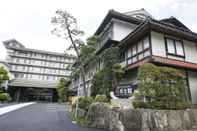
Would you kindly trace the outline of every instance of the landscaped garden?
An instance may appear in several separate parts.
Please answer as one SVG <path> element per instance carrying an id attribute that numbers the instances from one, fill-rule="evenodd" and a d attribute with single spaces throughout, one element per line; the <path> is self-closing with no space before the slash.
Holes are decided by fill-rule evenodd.
<path id="1" fill-rule="evenodd" d="M 110 118 L 114 116 L 115 121 L 123 121 L 116 117 L 116 115 L 121 116 L 126 118 L 124 119 L 131 119 L 128 117 L 133 117 L 135 119 L 140 118 L 135 121 L 141 121 L 141 117 L 145 117 L 146 112 L 149 117 L 154 117 L 155 121 L 159 121 L 156 119 L 161 119 L 162 115 L 167 116 L 160 121 L 169 121 L 167 120 L 169 113 L 172 117 L 176 117 L 177 121 L 181 122 L 185 121 L 186 117 L 181 118 L 180 116 L 183 113 L 187 115 L 190 114 L 194 114 L 194 112 L 189 112 L 185 109 L 190 109 L 191 105 L 188 98 L 187 89 L 185 78 L 183 71 L 168 67 L 162 67 L 147 63 L 141 66 L 138 70 L 138 80 L 139 82 L 138 87 L 131 96 L 134 96 L 134 99 L 131 100 L 135 109 L 131 109 L 132 107 L 129 110 L 135 114 L 134 116 L 126 110 L 122 109 L 116 105 L 115 106 L 110 102 L 110 98 L 105 94 L 101 95 L 97 94 L 93 96 L 89 97 L 79 97 L 77 111 L 76 108 L 76 103 L 77 101 L 73 103 L 71 112 L 69 117 L 74 121 L 75 121 L 80 125 L 92 126 L 91 122 L 98 120 L 98 123 L 93 126 L 98 127 L 96 126 L 105 128 L 106 124 L 99 122 L 99 119 L 103 119 L 104 121 Z M 155 113 L 159 114 L 156 118 Z M 117 110 L 114 113 L 114 109 L 119 109 Z M 170 114 L 172 110 L 174 114 Z M 125 113 L 129 115 L 124 116 Z M 156 129 L 160 127 L 155 126 Z M 101 88 L 104 85 L 100 85 Z M 155 122 L 151 120 L 150 122 Z M 186 127 L 178 126 L 184 128 Z M 93 117 L 99 117 L 98 118 Z M 175 119 L 171 118 L 170 119 Z"/>

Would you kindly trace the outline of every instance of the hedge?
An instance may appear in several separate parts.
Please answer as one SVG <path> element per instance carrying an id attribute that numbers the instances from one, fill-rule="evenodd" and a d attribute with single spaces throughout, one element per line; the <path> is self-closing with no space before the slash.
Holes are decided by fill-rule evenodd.
<path id="1" fill-rule="evenodd" d="M 0 101 L 6 101 L 10 100 L 10 97 L 8 93 L 0 93 Z"/>
<path id="2" fill-rule="evenodd" d="M 87 111 L 89 107 L 93 102 L 94 101 L 92 97 L 83 96 L 85 97 L 80 97 L 78 100 L 79 108 L 83 109 Z"/>
<path id="3" fill-rule="evenodd" d="M 186 83 L 185 76 L 182 71 L 173 68 L 167 67 L 162 67 L 151 64 L 148 63 L 141 66 L 138 71 L 138 80 L 139 82 L 138 87 L 134 94 L 134 96 L 139 97 L 144 97 L 149 99 L 146 99 L 146 102 L 140 101 L 138 100 L 133 102 L 133 106 L 137 108 L 145 108 L 166 109 L 184 109 L 190 107 L 190 104 L 188 100 Z"/>
<path id="4" fill-rule="evenodd" d="M 108 103 L 109 101 L 106 95 L 98 95 L 96 96 L 94 101 L 97 102 L 101 102 Z"/>

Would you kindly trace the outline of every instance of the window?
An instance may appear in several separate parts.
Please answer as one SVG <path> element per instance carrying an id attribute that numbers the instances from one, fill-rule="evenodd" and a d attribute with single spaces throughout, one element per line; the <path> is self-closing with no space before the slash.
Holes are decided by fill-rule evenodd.
<path id="1" fill-rule="evenodd" d="M 177 55 L 185 56 L 184 55 L 183 45 L 181 41 L 175 41 L 176 47 L 176 51 Z"/>
<path id="2" fill-rule="evenodd" d="M 175 48 L 174 41 L 170 39 L 167 39 L 167 48 L 168 46 L 167 50 L 168 48 L 168 53 L 176 54 L 175 53 Z"/>
<path id="3" fill-rule="evenodd" d="M 150 56 L 151 55 L 150 50 L 149 37 L 147 37 L 149 36 L 145 37 L 141 40 L 139 41 L 135 44 L 129 49 L 127 51 L 127 64 L 131 64 L 143 59 L 146 57 Z"/>
<path id="4" fill-rule="evenodd" d="M 19 62 L 19 58 L 16 58 L 16 62 L 18 63 Z"/>
<path id="5" fill-rule="evenodd" d="M 18 70 L 18 66 L 16 64 L 15 66 L 15 70 Z"/>
<path id="6" fill-rule="evenodd" d="M 184 57 L 184 49 L 183 42 L 182 41 L 169 38 L 166 38 L 167 53 L 170 55 L 174 55 L 180 57 Z"/>
<path id="7" fill-rule="evenodd" d="M 127 55 L 128 58 L 131 57 L 131 49 L 129 49 Z"/>
<path id="8" fill-rule="evenodd" d="M 45 78 L 44 74 L 43 76 L 42 74 L 42 80 L 46 79 Z"/>
<path id="9" fill-rule="evenodd" d="M 29 53 L 29 56 L 32 57 L 32 53 Z"/>
<path id="10" fill-rule="evenodd" d="M 149 37 L 145 37 L 143 41 L 144 46 L 144 50 L 145 49 L 149 48 Z"/>
<path id="11" fill-rule="evenodd" d="M 16 73 L 14 74 L 15 78 L 19 78 L 19 73 Z"/>
<path id="12" fill-rule="evenodd" d="M 148 50 L 144 52 L 144 57 L 150 56 L 150 51 Z"/>
<path id="13" fill-rule="evenodd" d="M 132 55 L 136 55 L 137 53 L 137 48 L 136 47 L 138 46 L 134 45 L 132 49 Z"/>
<path id="14" fill-rule="evenodd" d="M 138 52 L 141 52 L 143 49 L 143 44 L 141 40 L 139 43 L 138 41 Z"/>

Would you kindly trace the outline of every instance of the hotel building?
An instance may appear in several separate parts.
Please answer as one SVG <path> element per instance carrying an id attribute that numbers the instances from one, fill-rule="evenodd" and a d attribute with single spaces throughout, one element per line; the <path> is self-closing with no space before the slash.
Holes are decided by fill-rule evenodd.
<path id="1" fill-rule="evenodd" d="M 32 49 L 27 48 L 22 44 L 16 40 L 15 39 L 11 39 L 3 42 L 5 47 L 7 50 L 7 54 L 6 61 L 10 66 L 10 71 L 14 76 L 14 78 L 9 84 L 10 89 L 12 89 L 14 99 L 19 101 L 38 100 L 49 100 L 51 101 L 55 99 L 56 93 L 55 88 L 57 87 L 57 83 L 59 79 L 68 77 L 70 74 L 70 70 L 67 69 L 67 66 L 73 63 L 75 59 L 75 57 L 71 55 L 66 55 L 62 53 L 51 52 L 47 51 Z"/>

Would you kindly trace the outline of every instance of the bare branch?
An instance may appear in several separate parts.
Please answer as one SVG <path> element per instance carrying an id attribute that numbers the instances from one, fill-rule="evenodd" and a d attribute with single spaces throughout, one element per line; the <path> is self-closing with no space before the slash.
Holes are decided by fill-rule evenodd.
<path id="1" fill-rule="evenodd" d="M 79 39 L 79 35 L 80 36 L 84 34 L 83 30 L 82 32 L 78 27 L 76 18 L 66 11 L 64 11 L 60 9 L 59 9 L 55 12 L 55 16 L 51 18 L 51 23 L 55 26 L 57 26 L 50 32 L 55 35 L 56 35 L 65 39 L 69 39 L 71 42 L 71 44 L 67 50 L 75 49 L 73 50 L 76 52 L 78 59 L 79 60 L 80 58 L 80 50 L 81 46 L 85 43 L 83 41 Z M 86 92 L 85 75 L 85 69 L 81 61 L 78 62 L 81 64 L 79 67 L 82 73 L 82 77 L 84 85 L 84 94 L 87 95 Z"/>

